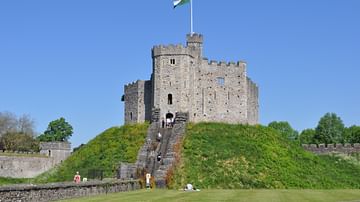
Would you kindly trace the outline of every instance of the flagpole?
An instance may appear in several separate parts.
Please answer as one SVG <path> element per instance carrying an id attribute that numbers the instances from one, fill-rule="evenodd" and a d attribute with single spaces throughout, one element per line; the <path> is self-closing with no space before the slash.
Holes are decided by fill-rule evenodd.
<path id="1" fill-rule="evenodd" d="M 191 22 L 190 23 L 191 29 L 191 33 L 190 31 L 191 36 L 192 36 L 194 32 L 193 31 L 193 5 L 192 0 L 190 0 L 190 5 L 191 3 L 190 8 L 190 14 L 191 12 L 190 16 L 191 20 L 190 18 Z"/>

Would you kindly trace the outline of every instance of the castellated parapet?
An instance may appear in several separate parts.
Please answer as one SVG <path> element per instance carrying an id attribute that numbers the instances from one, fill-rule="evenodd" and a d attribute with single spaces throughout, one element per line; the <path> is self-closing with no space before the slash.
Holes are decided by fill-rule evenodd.
<path id="1" fill-rule="evenodd" d="M 259 105 L 258 100 L 259 93 L 258 86 L 247 77 L 246 63 L 242 61 L 236 62 L 215 61 L 204 58 L 202 53 L 203 45 L 203 36 L 199 34 L 187 35 L 187 41 L 186 46 L 180 45 L 155 46 L 152 48 L 153 72 L 150 80 L 146 81 L 139 81 L 125 86 L 125 123 L 134 123 L 146 121 L 151 121 L 151 109 L 159 109 L 160 121 L 169 118 L 174 118 L 176 112 L 184 112 L 189 113 L 189 122 L 202 122 L 207 121 L 250 124 L 258 124 Z"/>

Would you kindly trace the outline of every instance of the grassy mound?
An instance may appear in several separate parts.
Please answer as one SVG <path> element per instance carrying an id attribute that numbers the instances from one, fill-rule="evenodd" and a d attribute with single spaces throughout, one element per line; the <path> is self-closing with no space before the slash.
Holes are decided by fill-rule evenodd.
<path id="1" fill-rule="evenodd" d="M 360 167 L 342 158 L 334 156 L 317 156 L 311 153 L 304 151 L 297 143 L 292 142 L 278 134 L 278 132 L 270 128 L 262 126 L 257 126 L 235 125 L 216 123 L 203 123 L 194 125 L 190 124 L 187 129 L 187 134 L 184 140 L 181 150 L 181 160 L 172 177 L 172 186 L 177 187 L 183 186 L 187 183 L 192 183 L 198 187 L 203 188 L 317 188 L 360 188 Z"/>
<path id="2" fill-rule="evenodd" d="M 114 177 L 119 162 L 127 162 L 131 163 L 136 161 L 138 151 L 143 144 L 147 133 L 148 124 L 138 124 L 136 125 L 125 125 L 121 127 L 114 127 L 105 131 L 75 152 L 59 166 L 49 171 L 42 174 L 33 180 L 36 183 L 40 183 L 64 181 L 71 181 L 76 171 L 79 171 L 82 177 L 87 177 L 88 172 L 92 170 L 104 170 L 104 177 Z"/>

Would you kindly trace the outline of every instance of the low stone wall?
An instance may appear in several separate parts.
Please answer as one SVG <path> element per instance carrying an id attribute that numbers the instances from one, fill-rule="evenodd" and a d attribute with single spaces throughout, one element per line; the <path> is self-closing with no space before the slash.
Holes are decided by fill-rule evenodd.
<path id="1" fill-rule="evenodd" d="M 20 185 L 8 186 L 0 187 L 0 202 L 14 202 L 12 201 L 21 202 L 41 202 L 72 198 L 90 196 L 94 195 L 129 191 L 136 190 L 141 188 L 139 181 L 134 180 L 124 181 L 115 180 L 106 182 L 99 181 L 83 182 L 79 184 L 71 183 L 56 183 L 41 185 Z"/>
<path id="2" fill-rule="evenodd" d="M 335 152 L 340 153 L 349 154 L 356 153 L 360 153 L 360 144 L 358 143 L 354 143 L 356 144 L 351 145 L 353 144 L 327 144 L 329 145 L 321 144 L 318 145 L 314 144 L 303 144 L 302 147 L 306 150 L 312 152 L 316 154 L 326 154 Z"/>
<path id="3" fill-rule="evenodd" d="M 24 178 L 31 178 L 36 176 L 52 168 L 54 165 L 53 159 L 45 156 L 41 157 L 30 157 L 32 156 L 27 157 L 26 155 L 22 156 L 2 156 L 0 153 L 0 175 L 1 177 Z"/>

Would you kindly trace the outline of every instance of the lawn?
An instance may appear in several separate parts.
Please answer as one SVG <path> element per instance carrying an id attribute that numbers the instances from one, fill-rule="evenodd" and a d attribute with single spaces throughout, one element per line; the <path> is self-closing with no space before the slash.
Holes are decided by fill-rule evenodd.
<path id="1" fill-rule="evenodd" d="M 347 190 L 292 190 L 261 190 L 257 189 L 249 190 L 212 190 L 203 190 L 199 192 L 188 192 L 172 190 L 144 190 L 104 195 L 68 200 L 63 201 L 76 202 L 94 201 L 99 202 L 104 201 L 109 202 L 132 201 L 154 201 L 158 202 L 165 201 L 163 202 L 169 201 L 173 202 L 180 201 L 202 201 L 206 202 L 211 201 L 229 201 L 260 202 L 294 202 L 292 201 L 301 202 L 325 202 L 346 201 L 353 202 L 360 201 L 360 190 L 349 189 Z"/>

